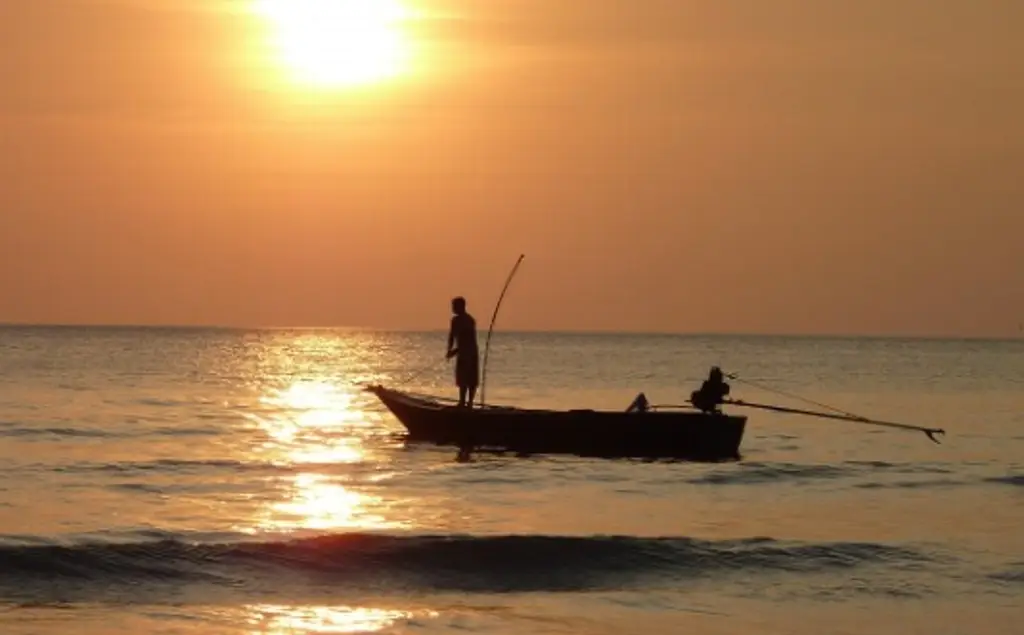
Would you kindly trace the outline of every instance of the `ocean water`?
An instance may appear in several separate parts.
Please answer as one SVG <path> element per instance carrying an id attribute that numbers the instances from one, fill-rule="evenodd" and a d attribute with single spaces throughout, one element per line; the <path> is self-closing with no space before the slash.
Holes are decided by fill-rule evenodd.
<path id="1" fill-rule="evenodd" d="M 800 407 L 791 393 L 864 415 L 946 429 L 940 446 L 918 433 L 752 410 L 739 461 L 711 464 L 481 454 L 461 463 L 453 449 L 405 444 L 399 424 L 359 385 L 372 380 L 453 397 L 450 368 L 442 359 L 445 334 L 342 331 L 4 327 L 0 329 L 0 628 L 5 635 L 72 633 L 207 633 L 280 635 L 302 633 L 863 633 L 1019 633 L 1024 608 L 1024 341 L 593 335 L 496 333 L 490 349 L 486 401 L 535 406 L 625 408 L 640 390 L 654 403 L 680 403 L 715 364 L 736 375 L 733 397 Z"/>

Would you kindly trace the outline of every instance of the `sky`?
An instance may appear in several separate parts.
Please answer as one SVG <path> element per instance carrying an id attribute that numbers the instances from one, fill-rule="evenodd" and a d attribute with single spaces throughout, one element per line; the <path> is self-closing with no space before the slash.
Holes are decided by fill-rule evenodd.
<path id="1" fill-rule="evenodd" d="M 857 2 L 717 0 L 571 0 L 408 0 L 402 18 L 388 27 L 405 52 L 400 71 L 365 84 L 312 83 L 286 53 L 300 41 L 321 71 L 347 63 L 311 46 L 328 18 L 297 27 L 280 7 L 275 19 L 254 0 L 39 0 L 0 4 L 0 322 L 33 323 L 446 328 L 451 296 L 462 295 L 484 325 L 518 255 L 527 255 L 502 306 L 497 329 L 1019 336 L 1024 308 L 1024 4 L 1017 0 L 861 0 Z M 349 21 L 362 12 L 333 14 L 332 41 L 362 41 Z M 364 64 L 383 54 L 370 43 L 354 54 Z"/>

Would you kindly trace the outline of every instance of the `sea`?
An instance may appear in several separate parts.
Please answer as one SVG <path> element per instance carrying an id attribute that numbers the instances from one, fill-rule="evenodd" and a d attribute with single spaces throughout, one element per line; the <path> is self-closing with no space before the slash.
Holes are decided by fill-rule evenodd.
<path id="1" fill-rule="evenodd" d="M 809 409 L 811 401 L 868 417 L 945 429 L 937 445 L 921 432 L 751 409 L 739 460 L 711 463 L 478 453 L 462 461 L 454 448 L 406 443 L 401 425 L 362 387 L 371 382 L 455 398 L 451 363 L 444 359 L 445 334 L 331 329 L 240 329 L 0 326 L 0 634 L 13 635 L 157 633 L 259 635 L 350 633 L 619 634 L 1018 634 L 1024 621 L 1024 340 L 524 333 L 495 331 L 488 350 L 484 396 L 488 404 L 624 410 L 640 391 L 654 404 L 681 404 L 715 365 L 729 373 L 734 398 Z"/>

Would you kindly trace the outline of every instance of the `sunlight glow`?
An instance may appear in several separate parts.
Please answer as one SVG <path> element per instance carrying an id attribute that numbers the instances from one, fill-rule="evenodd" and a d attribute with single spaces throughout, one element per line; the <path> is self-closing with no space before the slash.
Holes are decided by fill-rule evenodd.
<path id="1" fill-rule="evenodd" d="M 255 0 L 255 11 L 269 21 L 275 32 L 274 45 L 281 60 L 299 82 L 324 87 L 347 87 L 377 82 L 402 74 L 409 62 L 410 53 L 406 34 L 402 30 L 402 22 L 412 15 L 399 0 Z"/>
<path id="2" fill-rule="evenodd" d="M 298 464 L 358 463 L 366 458 L 359 431 L 368 425 L 359 409 L 354 407 L 352 395 L 326 382 L 312 381 L 300 381 L 262 398 L 262 403 L 274 409 L 269 415 L 251 417 L 273 439 L 263 446 L 263 451 L 272 455 L 270 460 L 277 463 Z"/>
<path id="3" fill-rule="evenodd" d="M 283 390 L 262 399 L 265 404 L 279 407 L 298 414 L 295 421 L 298 426 L 305 428 L 332 428 L 346 427 L 360 419 L 360 414 L 352 409 L 352 395 L 329 383 L 322 381 L 297 381 Z"/>
<path id="4" fill-rule="evenodd" d="M 379 498 L 352 490 L 319 474 L 305 473 L 296 476 L 293 482 L 294 488 L 288 499 L 272 505 L 269 516 L 262 524 L 262 529 L 275 531 L 304 530 L 322 530 L 353 529 L 362 530 L 395 528 L 402 527 L 401 523 L 391 522 L 379 514 L 371 513 L 369 506 L 383 504 Z"/>
<path id="5" fill-rule="evenodd" d="M 280 498 L 264 505 L 243 531 L 256 532 L 282 532 L 337 530 L 365 530 L 404 527 L 405 523 L 389 521 L 382 513 L 390 511 L 390 503 L 359 490 L 350 484 L 349 470 L 336 468 L 343 465 L 364 466 L 371 461 L 363 442 L 373 425 L 355 402 L 357 398 L 350 390 L 310 374 L 279 387 L 267 389 L 260 402 L 266 411 L 249 414 L 251 418 L 266 435 L 266 439 L 253 453 L 263 455 L 273 464 L 303 470 L 291 476 L 274 479 Z M 381 470 L 368 480 L 373 483 L 390 477 L 389 471 Z M 321 468 L 328 473 L 318 473 Z"/>
<path id="6" fill-rule="evenodd" d="M 336 633 L 366 633 L 382 631 L 400 621 L 415 618 L 414 613 L 406 611 L 358 607 L 300 606 L 292 607 L 288 606 L 256 605 L 247 608 L 251 611 L 250 625 L 261 629 L 253 632 L 265 635 L 291 635 L 299 633 L 317 634 Z M 437 613 L 433 611 L 426 611 L 424 617 L 437 617 Z"/>

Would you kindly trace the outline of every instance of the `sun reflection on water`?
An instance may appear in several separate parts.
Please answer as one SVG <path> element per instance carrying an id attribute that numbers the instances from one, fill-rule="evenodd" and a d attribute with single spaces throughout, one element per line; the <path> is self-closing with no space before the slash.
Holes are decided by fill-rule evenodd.
<path id="1" fill-rule="evenodd" d="M 327 382 L 305 380 L 293 383 L 283 390 L 273 390 L 259 400 L 269 411 L 253 418 L 270 438 L 259 450 L 274 462 L 291 464 L 340 463 L 355 463 L 367 459 L 367 452 L 362 440 L 372 425 L 355 405 L 353 395 Z"/>
<path id="2" fill-rule="evenodd" d="M 356 491 L 319 474 L 301 473 L 294 478 L 292 491 L 287 499 L 271 505 L 266 518 L 261 523 L 263 529 L 275 531 L 303 529 L 325 530 L 334 529 L 380 529 L 401 527 L 402 523 L 390 520 L 372 509 L 384 507 L 384 501 L 379 497 Z"/>
<path id="3" fill-rule="evenodd" d="M 294 606 L 255 605 L 248 608 L 250 615 L 249 623 L 252 635 L 293 635 L 298 633 L 321 634 L 362 633 L 377 632 L 394 625 L 400 621 L 413 619 L 417 614 L 410 611 L 360 607 Z M 426 617 L 437 617 L 437 612 L 427 611 Z"/>
<path id="4" fill-rule="evenodd" d="M 385 515 L 394 503 L 372 493 L 390 474 L 385 456 L 376 456 L 367 443 L 376 425 L 361 409 L 356 396 L 351 390 L 308 374 L 282 386 L 261 388 L 260 411 L 250 417 L 264 434 L 264 441 L 251 451 L 262 460 L 295 472 L 284 476 L 277 475 L 268 480 L 269 489 L 276 494 L 257 510 L 245 531 L 252 533 L 343 530 L 352 531 L 406 527 L 406 523 L 391 520 Z"/>
<path id="5" fill-rule="evenodd" d="M 361 412 L 354 408 L 352 393 L 323 380 L 301 380 L 288 385 L 284 390 L 275 390 L 261 399 L 262 403 L 269 406 L 279 408 L 294 416 L 294 425 L 304 428 L 333 428 L 349 426 L 360 423 L 363 417 Z"/>

